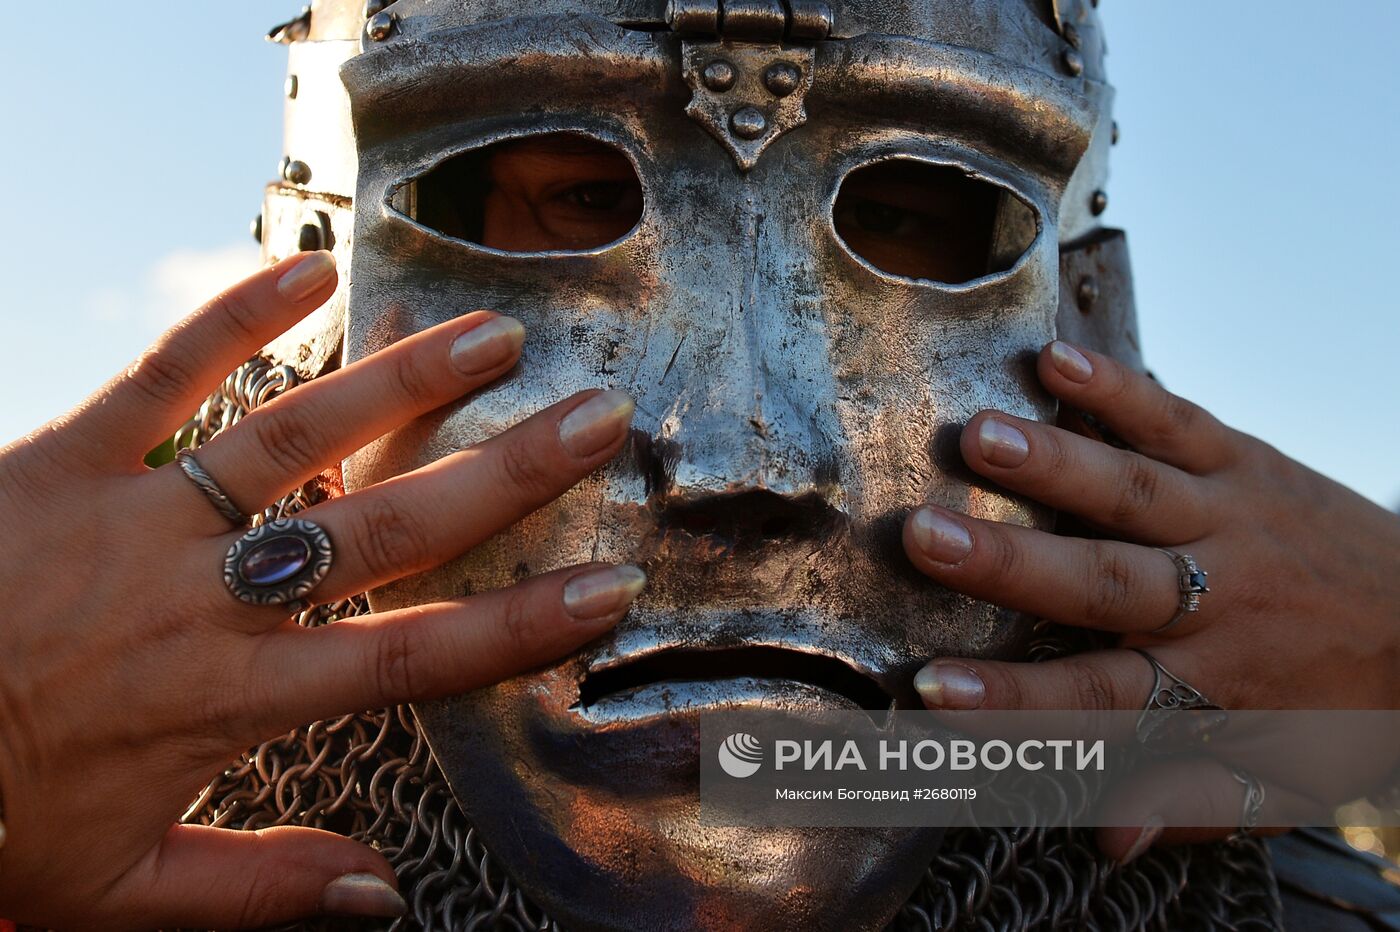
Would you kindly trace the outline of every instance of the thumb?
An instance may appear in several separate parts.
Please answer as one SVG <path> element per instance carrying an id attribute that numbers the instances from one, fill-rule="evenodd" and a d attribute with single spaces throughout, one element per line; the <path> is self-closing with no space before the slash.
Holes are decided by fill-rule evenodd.
<path id="1" fill-rule="evenodd" d="M 391 867 L 381 855 L 361 843 L 330 832 L 300 827 L 280 827 L 248 832 L 193 825 L 173 825 L 159 846 L 129 873 L 112 899 L 123 925 L 131 923 L 142 928 L 241 928 L 260 927 L 316 916 L 399 918 L 407 911 Z"/>

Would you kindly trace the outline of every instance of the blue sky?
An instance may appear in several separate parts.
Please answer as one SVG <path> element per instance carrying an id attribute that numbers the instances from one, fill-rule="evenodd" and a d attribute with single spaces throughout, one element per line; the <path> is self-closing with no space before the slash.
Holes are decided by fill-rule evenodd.
<path id="1" fill-rule="evenodd" d="M 1147 361 L 1170 388 L 1204 404 L 1222 418 L 1389 507 L 1400 505 L 1400 300 L 1393 277 L 1400 252 L 1400 56 L 1400 3 L 1384 0 L 1212 4 L 1206 8 L 1125 0 L 1102 0 L 1123 137 L 1116 151 L 1107 221 L 1130 231 Z M 284 50 L 261 41 L 265 29 L 297 12 L 295 0 L 207 0 L 143 6 L 139 16 L 120 4 L 82 3 L 54 34 L 40 21 L 0 59 L 4 137 L 0 165 L 10 206 L 0 254 L 0 321 L 10 351 L 0 371 L 0 440 L 20 435 L 75 403 L 133 356 L 166 324 L 257 257 L 246 229 L 279 157 Z"/>

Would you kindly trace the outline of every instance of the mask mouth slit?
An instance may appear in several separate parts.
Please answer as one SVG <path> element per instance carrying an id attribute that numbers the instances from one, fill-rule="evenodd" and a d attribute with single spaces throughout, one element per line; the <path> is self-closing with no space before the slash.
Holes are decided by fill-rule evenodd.
<path id="1" fill-rule="evenodd" d="M 787 496 L 760 489 L 735 493 L 722 493 L 682 500 L 663 500 L 657 509 L 658 525 L 667 532 L 679 532 L 694 537 L 707 538 L 730 547 L 763 546 L 775 541 L 824 540 L 841 531 L 846 517 L 816 492 L 793 496 Z"/>
<path id="2" fill-rule="evenodd" d="M 660 682 L 673 681 L 721 680 L 742 678 L 790 680 L 814 686 L 843 697 L 866 712 L 886 713 L 894 706 L 894 698 L 871 677 L 838 658 L 771 645 L 727 649 L 676 649 L 660 651 L 632 661 L 587 673 L 580 683 L 579 707 L 587 708 L 604 699 Z"/>

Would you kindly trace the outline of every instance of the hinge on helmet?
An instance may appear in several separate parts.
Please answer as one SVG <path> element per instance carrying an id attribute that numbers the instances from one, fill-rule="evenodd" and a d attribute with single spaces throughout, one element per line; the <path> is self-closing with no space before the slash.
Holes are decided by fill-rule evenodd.
<path id="1" fill-rule="evenodd" d="M 727 149 L 741 171 L 748 172 L 777 137 L 807 121 L 804 100 L 813 80 L 816 43 L 830 35 L 835 21 L 831 5 L 823 0 L 670 0 L 666 17 L 672 31 L 682 36 L 681 53 L 683 76 L 693 93 L 686 111 Z"/>
<path id="2" fill-rule="evenodd" d="M 814 42 L 827 38 L 832 30 L 835 18 L 831 4 L 825 0 L 669 0 L 666 18 L 671 31 L 685 35 L 712 37 L 745 41 L 771 41 Z"/>

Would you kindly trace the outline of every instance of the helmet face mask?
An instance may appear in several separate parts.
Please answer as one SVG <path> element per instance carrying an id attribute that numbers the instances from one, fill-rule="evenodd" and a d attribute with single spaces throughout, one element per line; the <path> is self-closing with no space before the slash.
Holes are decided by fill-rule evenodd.
<path id="1" fill-rule="evenodd" d="M 789 2 L 778 26 L 735 1 L 717 33 L 704 31 L 704 3 L 671 3 L 670 21 L 648 4 L 538 3 L 537 15 L 519 17 L 499 3 L 398 0 L 383 38 L 325 40 L 327 61 L 339 58 L 357 149 L 353 192 L 322 196 L 352 283 L 293 353 L 307 366 L 341 340 L 347 362 L 480 306 L 519 317 L 529 333 L 520 370 L 465 402 L 410 424 L 345 461 L 346 488 L 357 489 L 469 447 L 572 392 L 594 387 L 621 388 L 638 400 L 632 440 L 619 459 L 544 509 L 453 563 L 370 594 L 375 609 L 392 609 L 512 585 L 526 576 L 588 561 L 637 562 L 652 582 L 616 631 L 567 659 L 486 690 L 414 708 L 455 794 L 496 859 L 567 928 L 815 925 L 846 929 L 882 925 L 923 874 L 942 837 L 939 829 L 733 829 L 699 824 L 697 745 L 703 717 L 730 708 L 918 707 L 911 677 L 930 656 L 1023 656 L 1032 621 L 939 588 L 910 568 L 899 544 L 903 515 L 927 500 L 995 520 L 1052 528 L 1053 514 L 990 488 L 959 463 L 959 427 L 984 407 L 1049 421 L 1056 409 L 1034 380 L 1033 355 L 1063 329 L 1062 243 L 1092 233 L 1087 192 L 1099 189 L 1109 117 L 1093 12 L 1074 7 L 1076 47 L 1065 39 L 1066 8 L 1024 0 L 848 4 L 823 18 L 817 4 Z M 589 228 L 564 204 L 526 235 L 510 217 L 503 179 L 528 153 L 571 144 L 636 202 L 593 200 L 616 212 Z M 318 201 L 311 185 L 281 185 L 269 195 L 269 217 L 299 217 Z M 344 11 L 326 10 L 326 28 L 344 28 Z M 264 242 L 271 253 L 288 241 L 285 228 Z"/>

